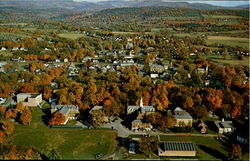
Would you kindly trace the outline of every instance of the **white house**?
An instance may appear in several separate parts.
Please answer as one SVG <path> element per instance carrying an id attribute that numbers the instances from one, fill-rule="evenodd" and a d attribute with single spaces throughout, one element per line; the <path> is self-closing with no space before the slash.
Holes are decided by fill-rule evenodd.
<path id="1" fill-rule="evenodd" d="M 235 127 L 232 122 L 233 121 L 225 121 L 223 117 L 222 121 L 218 120 L 219 121 L 214 121 L 215 124 L 217 128 L 219 134 L 230 133 L 234 132 L 236 128 Z"/>

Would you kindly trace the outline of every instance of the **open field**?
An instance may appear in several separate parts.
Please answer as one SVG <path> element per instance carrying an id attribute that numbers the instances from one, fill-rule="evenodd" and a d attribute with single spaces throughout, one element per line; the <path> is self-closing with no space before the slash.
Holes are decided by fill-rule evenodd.
<path id="1" fill-rule="evenodd" d="M 190 33 L 174 33 L 173 35 L 177 36 L 178 37 L 193 37 L 202 36 L 208 33 L 204 32 L 192 32 Z"/>
<path id="2" fill-rule="evenodd" d="M 76 40 L 77 39 L 86 36 L 84 34 L 76 33 L 62 33 L 57 35 L 60 37 L 69 39 Z"/>
<path id="3" fill-rule="evenodd" d="M 25 38 L 29 37 L 27 34 L 17 33 L 4 32 L 0 32 L 0 40 L 5 41 L 9 40 L 13 40 L 23 38 Z"/>
<path id="4" fill-rule="evenodd" d="M 59 154 L 61 159 L 95 159 L 95 155 L 100 153 L 104 156 L 109 154 L 113 152 L 116 146 L 116 133 L 111 130 L 100 130 L 78 129 L 50 129 L 49 127 L 45 126 L 41 119 L 44 114 L 39 108 L 35 107 L 32 110 L 32 121 L 30 125 L 16 125 L 15 132 L 11 139 L 11 142 L 16 145 L 32 146 L 37 149 L 42 153 L 47 154 L 51 149 L 55 149 Z"/>
<path id="5" fill-rule="evenodd" d="M 219 36 L 208 36 L 208 40 L 207 41 L 208 45 L 215 44 L 215 43 L 220 44 L 231 46 L 237 47 L 235 46 L 237 46 L 249 49 L 249 42 L 248 38 L 233 37 Z"/>
<path id="6" fill-rule="evenodd" d="M 214 58 L 210 59 L 211 60 L 218 63 L 227 64 L 236 65 L 240 65 L 249 66 L 249 58 L 248 57 L 244 57 L 244 59 L 242 60 L 232 60 L 218 59 L 212 59 Z"/>
<path id="7" fill-rule="evenodd" d="M 236 19 L 243 18 L 239 16 L 225 15 L 207 15 L 203 14 L 202 16 L 207 18 L 218 19 L 227 19 L 225 18 L 232 19 Z"/>
<path id="8" fill-rule="evenodd" d="M 136 35 L 141 33 L 139 32 L 119 32 L 113 31 L 115 32 L 109 32 L 115 35 Z M 145 34 L 149 34 L 151 32 L 145 32 Z"/>

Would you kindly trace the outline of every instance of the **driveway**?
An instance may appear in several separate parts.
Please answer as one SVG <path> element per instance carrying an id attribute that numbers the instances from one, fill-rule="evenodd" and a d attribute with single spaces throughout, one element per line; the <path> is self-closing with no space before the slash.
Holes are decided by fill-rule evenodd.
<path id="1" fill-rule="evenodd" d="M 147 133 L 143 132 L 135 132 L 130 130 L 122 125 L 122 123 L 120 122 L 124 121 L 119 118 L 120 119 L 116 120 L 115 121 L 104 125 L 104 128 L 109 128 L 117 130 L 118 136 L 119 137 L 125 138 L 129 136 L 130 135 L 143 135 Z"/>

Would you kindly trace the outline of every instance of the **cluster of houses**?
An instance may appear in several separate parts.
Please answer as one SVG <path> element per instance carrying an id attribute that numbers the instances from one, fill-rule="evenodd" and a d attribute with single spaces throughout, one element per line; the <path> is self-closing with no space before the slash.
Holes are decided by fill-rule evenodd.
<path id="1" fill-rule="evenodd" d="M 131 131 L 149 131 L 153 129 L 153 127 L 150 123 L 144 122 L 144 116 L 153 113 L 157 111 L 154 106 L 143 106 L 143 99 L 140 100 L 140 105 L 127 105 L 127 116 L 135 114 L 135 119 L 131 123 Z M 43 101 L 42 94 L 32 93 L 20 93 L 16 95 L 16 102 L 12 98 L 0 98 L 0 105 L 4 106 L 6 107 L 10 105 L 14 105 L 22 101 L 24 106 L 31 107 L 39 106 L 40 108 Z M 56 105 L 55 101 L 51 101 L 51 113 L 58 112 L 62 113 L 66 119 L 64 123 L 65 125 L 68 120 L 72 120 L 76 119 L 80 112 L 78 106 L 74 105 Z M 180 107 L 176 107 L 174 111 L 168 110 L 167 112 L 169 115 L 173 115 L 176 120 L 175 127 L 192 127 L 194 121 L 191 115 L 186 111 Z M 223 119 L 214 121 L 215 128 L 219 134 L 223 134 L 232 133 L 236 130 L 236 128 L 232 121 L 226 121 Z M 202 120 L 198 125 L 201 133 L 207 133 L 207 126 Z M 95 110 L 103 110 L 103 106 L 94 106 L 89 113 Z M 105 119 L 107 124 L 111 119 L 107 116 Z"/>
<path id="2" fill-rule="evenodd" d="M 136 112 L 136 119 L 131 122 L 131 130 L 134 131 L 148 131 L 152 130 L 153 126 L 149 123 L 143 121 L 144 116 L 156 112 L 156 108 L 152 106 L 145 106 L 143 105 L 143 101 L 141 98 L 140 103 L 140 105 L 139 106 L 135 105 L 128 105 L 127 108 L 127 115 L 135 114 Z M 172 113 L 169 109 L 168 112 L 169 115 L 173 115 L 175 119 L 176 119 L 176 127 L 184 127 L 188 126 L 191 127 L 192 125 L 193 119 L 191 115 L 187 112 L 179 107 L 178 107 L 174 110 L 173 114 Z"/>

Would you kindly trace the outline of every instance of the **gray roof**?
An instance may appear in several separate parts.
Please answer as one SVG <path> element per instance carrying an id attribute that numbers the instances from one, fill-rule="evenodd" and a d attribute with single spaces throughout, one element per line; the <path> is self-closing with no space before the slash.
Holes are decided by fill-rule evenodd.
<path id="1" fill-rule="evenodd" d="M 134 105 L 131 105 L 127 106 L 127 111 L 131 110 L 135 110 L 134 111 L 139 109 L 141 107 L 139 106 Z"/>
<path id="2" fill-rule="evenodd" d="M 160 146 L 163 151 L 195 151 L 195 145 L 193 143 L 189 142 L 164 142 L 160 143 Z"/>
<path id="3" fill-rule="evenodd" d="M 177 119 L 193 119 L 191 115 L 187 112 L 179 107 L 177 107 L 174 111 L 174 117 Z"/>
<path id="4" fill-rule="evenodd" d="M 134 105 L 135 106 L 127 106 L 127 111 L 133 111 L 131 110 L 135 111 L 140 109 L 141 113 L 151 112 L 155 112 L 155 107 L 151 106 L 142 106 L 142 107 Z"/>
<path id="5" fill-rule="evenodd" d="M 155 108 L 152 106 L 143 106 L 142 108 L 141 106 L 141 111 L 142 113 L 149 112 L 155 112 Z"/>
<path id="6" fill-rule="evenodd" d="M 233 121 L 215 121 L 215 125 L 219 128 L 234 128 L 234 126 L 232 122 Z"/>
<path id="7" fill-rule="evenodd" d="M 103 108 L 103 106 L 95 106 L 89 111 L 92 112 L 94 110 L 102 110 Z"/>
<path id="8" fill-rule="evenodd" d="M 68 114 L 66 113 L 70 110 L 71 111 L 78 111 L 78 107 L 74 105 L 57 105 L 53 107 L 50 109 L 54 109 L 59 110 L 57 111 L 63 114 Z"/>

